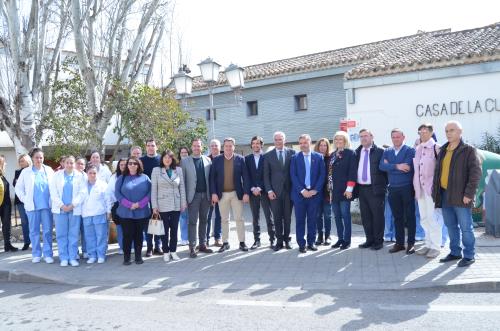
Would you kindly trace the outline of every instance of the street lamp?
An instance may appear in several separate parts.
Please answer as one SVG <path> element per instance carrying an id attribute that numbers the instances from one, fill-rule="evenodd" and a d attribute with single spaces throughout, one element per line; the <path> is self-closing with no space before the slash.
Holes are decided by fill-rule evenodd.
<path id="1" fill-rule="evenodd" d="M 203 80 L 208 86 L 209 102 L 210 106 L 209 111 L 212 127 L 212 135 L 215 139 L 215 111 L 213 89 L 219 80 L 219 76 L 221 65 L 209 57 L 198 64 Z M 236 104 L 239 105 L 241 101 L 240 93 L 242 88 L 244 87 L 244 69 L 234 64 L 230 64 L 225 70 L 224 73 L 231 88 L 235 92 Z M 185 100 L 192 92 L 192 84 L 193 80 L 191 76 L 189 76 L 185 66 L 179 70 L 179 73 L 173 76 L 174 84 L 178 95 Z M 234 107 L 235 105 L 223 105 L 216 108 L 221 108 Z M 187 101 L 185 105 L 187 107 Z"/>

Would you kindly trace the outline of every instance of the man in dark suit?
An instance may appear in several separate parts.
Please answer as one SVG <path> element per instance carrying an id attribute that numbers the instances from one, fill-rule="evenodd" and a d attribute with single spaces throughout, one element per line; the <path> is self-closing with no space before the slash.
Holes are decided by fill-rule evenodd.
<path id="1" fill-rule="evenodd" d="M 366 129 L 361 129 L 359 134 L 361 145 L 355 150 L 355 162 L 357 169 L 357 179 L 354 191 L 354 197 L 358 197 L 359 201 L 362 223 L 367 241 L 359 245 L 359 248 L 370 248 L 373 250 L 380 250 L 383 246 L 383 239 L 385 220 L 384 215 L 385 201 L 385 197 L 387 186 L 387 174 L 379 169 L 379 164 L 383 154 L 384 150 L 374 144 L 372 133 Z"/>
<path id="2" fill-rule="evenodd" d="M 260 227 L 259 223 L 260 213 L 260 207 L 262 207 L 266 221 L 270 244 L 270 248 L 274 250 L 274 244 L 275 236 L 273 219 L 272 219 L 269 199 L 264 187 L 264 156 L 262 152 L 263 143 L 263 138 L 259 136 L 254 136 L 251 141 L 251 146 L 253 153 L 246 156 L 245 159 L 245 163 L 247 167 L 249 176 L 250 198 L 250 204 L 253 220 L 254 243 L 251 247 L 252 250 L 261 246 L 260 235 Z"/>
<path id="3" fill-rule="evenodd" d="M 311 150 L 311 137 L 307 134 L 302 134 L 299 138 L 299 143 L 301 151 L 292 157 L 290 167 L 290 173 L 292 184 L 291 197 L 294 203 L 296 220 L 296 239 L 301 253 L 306 253 L 306 241 L 304 238 L 306 225 L 307 223 L 307 249 L 314 251 L 319 250 L 315 245 L 318 210 L 321 204 L 323 188 L 325 181 L 326 171 L 323 156 L 320 154 Z"/>
<path id="4" fill-rule="evenodd" d="M 264 155 L 264 182 L 265 190 L 269 198 L 275 227 L 275 233 L 277 240 L 274 250 L 277 251 L 283 248 L 284 244 L 286 249 L 291 249 L 290 238 L 291 215 L 293 206 L 290 196 L 291 183 L 290 174 L 290 161 L 295 152 L 294 150 L 285 147 L 286 137 L 283 132 L 277 131 L 273 136 L 275 148 Z"/>
<path id="5" fill-rule="evenodd" d="M 224 154 L 218 156 L 213 159 L 210 174 L 210 192 L 212 196 L 212 204 L 219 203 L 222 225 L 222 236 L 223 244 L 218 252 L 223 252 L 231 248 L 228 242 L 229 232 L 229 215 L 231 211 L 236 223 L 240 250 L 245 251 L 249 251 L 245 243 L 245 227 L 242 215 L 243 211 L 243 202 L 248 203 L 250 190 L 249 185 L 248 173 L 244 157 L 234 153 L 235 145 L 235 139 L 230 137 L 224 139 Z"/>

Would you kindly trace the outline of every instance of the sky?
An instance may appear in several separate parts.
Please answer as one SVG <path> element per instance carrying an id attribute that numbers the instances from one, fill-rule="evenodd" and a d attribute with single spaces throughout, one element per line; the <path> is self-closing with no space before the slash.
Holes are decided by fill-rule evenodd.
<path id="1" fill-rule="evenodd" d="M 180 37 L 183 62 L 188 64 L 194 75 L 199 74 L 198 63 L 210 56 L 224 67 L 232 63 L 244 66 L 261 63 L 393 38 L 417 33 L 418 30 L 429 31 L 450 28 L 455 31 L 485 26 L 500 21 L 500 1 L 491 1 L 477 0 L 472 1 L 426 0 L 413 1 L 373 0 L 349 0 L 345 1 L 311 0 L 176 0 L 174 15 L 174 36 Z"/>

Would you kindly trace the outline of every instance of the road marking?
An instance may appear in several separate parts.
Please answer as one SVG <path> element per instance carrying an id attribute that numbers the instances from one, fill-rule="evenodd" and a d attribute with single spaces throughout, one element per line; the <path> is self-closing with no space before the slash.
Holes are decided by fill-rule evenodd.
<path id="1" fill-rule="evenodd" d="M 138 302 L 149 302 L 157 300 L 155 297 L 139 296 L 119 296 L 103 295 L 87 294 L 83 294 L 74 293 L 66 295 L 66 298 L 71 299 L 95 300 L 98 301 L 115 301 Z"/>
<path id="2" fill-rule="evenodd" d="M 500 305 L 441 305 L 436 304 L 426 305 L 406 305 L 384 304 L 380 304 L 376 306 L 381 310 L 398 311 L 415 311 L 438 312 L 500 312 Z"/>
<path id="3" fill-rule="evenodd" d="M 306 302 L 287 302 L 273 301 L 239 300 L 219 300 L 215 303 L 218 305 L 239 306 L 248 306 L 271 307 L 283 307 L 298 308 L 311 307 L 313 304 Z"/>

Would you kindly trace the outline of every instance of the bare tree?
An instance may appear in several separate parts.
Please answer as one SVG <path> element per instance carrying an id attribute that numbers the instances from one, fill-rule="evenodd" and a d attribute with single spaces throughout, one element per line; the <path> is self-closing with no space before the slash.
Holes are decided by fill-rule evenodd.
<path id="1" fill-rule="evenodd" d="M 0 22 L 3 26 L 4 35 L 0 36 L 0 42 L 3 60 L 0 65 L 0 81 L 0 129 L 6 132 L 13 142 L 17 153 L 24 153 L 38 143 L 37 126 L 43 125 L 41 118 L 50 108 L 50 84 L 47 84 L 54 73 L 56 62 L 65 33 L 67 17 L 65 5 L 66 1 L 38 0 L 20 2 L 15 0 L 0 0 Z M 54 31 L 56 24 L 59 28 L 55 44 L 47 38 L 47 31 Z M 47 54 L 50 45 L 51 54 Z"/>
<path id="2" fill-rule="evenodd" d="M 95 139 L 92 147 L 102 150 L 103 146 L 103 138 L 116 109 L 107 102 L 109 96 L 113 94 L 116 86 L 132 87 L 143 73 L 146 63 L 151 67 L 155 58 L 155 53 L 162 38 L 166 17 L 165 13 L 169 10 L 169 2 L 165 0 L 150 0 L 144 1 L 122 0 L 71 0 L 71 18 L 76 54 L 80 71 L 86 88 L 88 107 L 93 119 L 92 127 L 95 134 Z M 102 17 L 106 18 L 105 22 L 100 21 Z M 94 37 L 100 33 L 99 39 Z M 99 28 L 97 22 L 101 22 Z"/>

